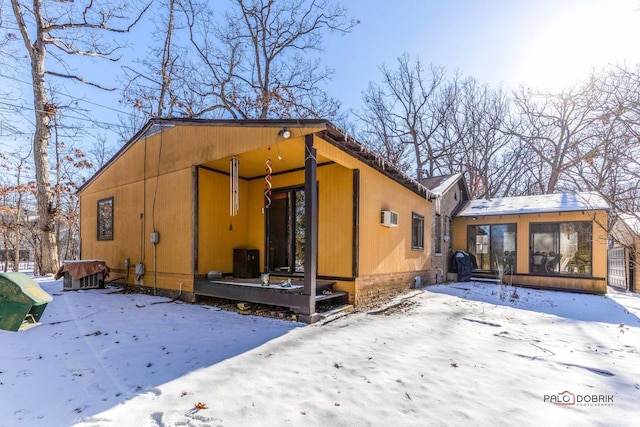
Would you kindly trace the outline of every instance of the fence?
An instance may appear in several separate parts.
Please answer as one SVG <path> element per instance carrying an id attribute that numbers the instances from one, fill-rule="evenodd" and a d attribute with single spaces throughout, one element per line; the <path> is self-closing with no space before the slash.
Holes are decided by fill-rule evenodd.
<path id="1" fill-rule="evenodd" d="M 18 270 L 21 272 L 33 272 L 34 266 L 34 262 L 32 261 L 20 261 Z M 7 264 L 7 271 L 14 271 L 13 268 L 13 262 L 9 261 Z M 4 271 L 5 264 L 3 260 L 1 263 L 0 261 L 0 271 Z"/>

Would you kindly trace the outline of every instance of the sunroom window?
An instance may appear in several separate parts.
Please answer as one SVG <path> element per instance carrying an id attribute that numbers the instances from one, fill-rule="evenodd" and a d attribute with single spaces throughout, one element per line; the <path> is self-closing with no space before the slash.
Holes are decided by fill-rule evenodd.
<path id="1" fill-rule="evenodd" d="M 468 242 L 467 248 L 468 252 L 475 256 L 476 262 L 479 269 L 483 270 L 507 273 L 516 271 L 516 234 L 517 228 L 516 224 L 497 224 L 493 225 L 473 225 L 468 226 L 467 234 Z"/>
<path id="2" fill-rule="evenodd" d="M 558 223 L 530 223 L 530 272 L 534 273 L 571 274 L 591 276 L 592 272 L 592 222 L 562 222 Z"/>

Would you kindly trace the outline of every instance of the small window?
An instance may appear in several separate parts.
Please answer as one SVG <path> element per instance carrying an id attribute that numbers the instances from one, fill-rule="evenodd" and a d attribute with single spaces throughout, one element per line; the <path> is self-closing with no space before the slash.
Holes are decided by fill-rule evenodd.
<path id="1" fill-rule="evenodd" d="M 102 199 L 97 202 L 97 240 L 113 240 L 113 197 Z"/>
<path id="2" fill-rule="evenodd" d="M 438 214 L 437 213 L 435 217 L 434 232 L 435 253 L 442 253 L 442 219 L 441 215 Z"/>
<path id="3" fill-rule="evenodd" d="M 412 249 L 424 250 L 424 217 L 418 214 L 414 213 L 412 215 Z"/>

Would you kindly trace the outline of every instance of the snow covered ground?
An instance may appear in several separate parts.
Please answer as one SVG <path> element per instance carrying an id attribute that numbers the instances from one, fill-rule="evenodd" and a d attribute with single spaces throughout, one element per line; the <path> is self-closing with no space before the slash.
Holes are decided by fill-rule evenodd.
<path id="1" fill-rule="evenodd" d="M 393 301 L 385 312 L 360 312 L 312 325 L 235 313 L 211 306 L 191 305 L 152 296 L 116 293 L 117 288 L 62 292 L 62 280 L 38 279 L 43 289 L 55 298 L 45 309 L 41 325 L 21 332 L 0 331 L 0 426 L 287 426 L 420 426 L 429 425 L 502 426 L 577 425 L 640 426 L 640 295 L 611 292 L 606 297 L 524 289 L 507 289 L 494 285 L 468 282 L 433 286 L 410 291 Z"/>

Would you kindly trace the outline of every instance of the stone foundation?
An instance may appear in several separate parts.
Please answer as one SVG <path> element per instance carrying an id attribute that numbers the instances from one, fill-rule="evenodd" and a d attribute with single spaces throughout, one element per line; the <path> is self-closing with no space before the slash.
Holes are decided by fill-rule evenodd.
<path id="1" fill-rule="evenodd" d="M 362 276 L 357 279 L 355 285 L 356 292 L 354 301 L 355 305 L 358 309 L 364 309 L 386 303 L 395 296 L 405 291 L 416 287 L 416 278 L 419 277 L 419 286 L 425 286 L 430 283 L 433 273 L 429 270 L 413 271 L 409 272 Z"/>

